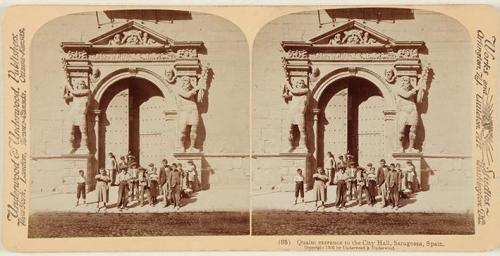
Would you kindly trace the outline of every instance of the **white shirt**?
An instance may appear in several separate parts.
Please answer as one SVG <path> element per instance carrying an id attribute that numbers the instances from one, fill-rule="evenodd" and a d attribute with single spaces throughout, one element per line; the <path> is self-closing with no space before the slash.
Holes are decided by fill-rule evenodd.
<path id="1" fill-rule="evenodd" d="M 298 175 L 294 176 L 294 181 L 297 182 L 303 182 L 304 181 L 304 177 L 301 175 Z"/>
<path id="2" fill-rule="evenodd" d="M 124 171 L 122 171 L 119 175 L 118 173 L 117 180 L 119 182 L 125 181 L 128 182 L 131 177 L 129 173 L 127 171 L 126 175 Z"/>
<path id="3" fill-rule="evenodd" d="M 76 183 L 78 184 L 83 183 L 87 182 L 86 181 L 85 177 L 79 176 L 76 178 Z"/>

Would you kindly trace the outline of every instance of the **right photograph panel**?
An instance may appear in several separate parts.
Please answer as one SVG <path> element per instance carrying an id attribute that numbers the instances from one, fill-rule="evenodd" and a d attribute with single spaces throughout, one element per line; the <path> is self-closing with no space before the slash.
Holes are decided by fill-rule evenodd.
<path id="1" fill-rule="evenodd" d="M 474 234 L 472 150 L 471 132 L 472 100 L 471 86 L 472 57 L 470 36 L 460 22 L 440 13 L 414 9 L 376 8 L 353 8 L 349 9 L 330 9 L 290 14 L 274 20 L 261 29 L 253 45 L 252 125 L 253 137 L 252 234 L 257 235 L 311 235 L 330 234 L 347 235 L 370 234 L 378 235 L 405 234 Z"/>

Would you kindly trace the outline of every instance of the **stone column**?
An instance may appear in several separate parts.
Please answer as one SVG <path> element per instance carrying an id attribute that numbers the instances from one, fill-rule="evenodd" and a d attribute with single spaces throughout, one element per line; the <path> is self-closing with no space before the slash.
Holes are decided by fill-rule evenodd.
<path id="1" fill-rule="evenodd" d="M 94 129 L 96 145 L 95 146 L 95 154 L 97 161 L 97 166 L 99 169 L 100 151 L 100 145 L 101 133 L 100 135 L 101 129 L 101 120 L 100 115 L 101 111 L 100 110 L 96 110 L 95 112 L 94 110 Z"/>
<path id="2" fill-rule="evenodd" d="M 314 109 L 312 110 L 313 114 L 313 121 L 314 139 L 314 150 L 313 155 L 316 160 L 316 162 L 318 162 L 318 148 L 319 144 L 318 131 L 318 122 L 320 110 L 321 109 Z M 318 163 L 316 163 L 316 167 L 318 164 Z"/>

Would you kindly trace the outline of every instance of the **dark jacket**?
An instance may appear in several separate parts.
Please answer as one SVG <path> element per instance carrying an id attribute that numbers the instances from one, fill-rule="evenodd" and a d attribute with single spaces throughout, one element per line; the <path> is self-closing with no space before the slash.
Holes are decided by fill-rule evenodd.
<path id="1" fill-rule="evenodd" d="M 377 171 L 377 176 L 376 181 L 377 179 L 377 185 L 379 186 L 383 184 L 385 182 L 386 178 L 385 175 L 386 177 L 386 172 L 384 172 L 384 168 L 388 168 L 387 167 L 386 165 L 379 167 Z"/>
<path id="2" fill-rule="evenodd" d="M 168 166 L 166 167 L 161 167 L 159 173 L 159 185 L 162 186 L 167 182 L 168 174 L 170 167 Z"/>
<path id="3" fill-rule="evenodd" d="M 182 174 L 179 170 L 175 169 L 176 170 L 173 170 L 169 173 L 167 181 L 168 181 L 171 188 L 173 188 L 177 186 L 181 186 L 182 184 Z"/>

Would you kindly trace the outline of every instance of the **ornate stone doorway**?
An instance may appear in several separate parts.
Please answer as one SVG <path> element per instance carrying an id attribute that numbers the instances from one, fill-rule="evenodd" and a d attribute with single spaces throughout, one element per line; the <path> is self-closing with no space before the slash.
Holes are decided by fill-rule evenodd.
<path id="1" fill-rule="evenodd" d="M 338 156 L 347 152 L 353 156 L 362 166 L 369 162 L 373 163 L 384 157 L 384 100 L 382 94 L 375 85 L 366 79 L 355 77 L 347 77 L 333 82 L 321 96 L 318 102 L 318 106 L 320 110 L 318 124 L 318 165 L 324 166 L 326 152 L 331 152 L 335 155 Z"/>
<path id="2" fill-rule="evenodd" d="M 141 166 L 146 166 L 150 163 L 157 163 L 167 155 L 171 155 L 175 149 L 175 143 L 176 127 L 174 122 L 165 121 L 165 111 L 168 109 L 175 109 L 175 104 L 171 100 L 167 100 L 155 84 L 143 78 L 130 77 L 116 81 L 104 93 L 99 106 L 102 119 L 100 122 L 98 149 L 99 155 L 99 165 L 103 167 L 105 158 L 107 153 L 111 152 L 117 156 L 125 155 L 130 152 Z"/>
<path id="3" fill-rule="evenodd" d="M 201 111 L 207 112 L 208 91 L 213 71 L 206 65 L 202 65 L 198 55 L 208 53 L 202 41 L 177 41 L 156 32 L 134 21 L 113 29 L 86 42 L 62 42 L 61 46 L 65 54 L 62 59 L 67 81 L 64 92 L 64 98 L 69 106 L 72 118 L 71 136 L 69 138 L 71 149 L 66 158 L 74 163 L 75 168 L 87 170 L 87 177 L 92 187 L 97 168 L 105 166 L 107 154 L 112 151 L 117 157 L 131 153 L 143 167 L 151 163 L 158 165 L 162 158 L 175 158 L 179 161 L 192 160 L 202 170 L 203 142 L 205 132 L 201 116 Z M 188 155 L 187 148 L 191 150 Z"/>
<path id="4" fill-rule="evenodd" d="M 306 41 L 281 41 L 284 54 L 282 60 L 285 73 L 285 79 L 282 94 L 290 114 L 289 119 L 305 120 L 302 134 L 298 135 L 286 132 L 291 141 L 301 136 L 306 137 L 305 149 L 295 150 L 288 141 L 282 143 L 291 148 L 286 154 L 282 154 L 283 173 L 294 174 L 290 171 L 299 168 L 306 170 L 308 187 L 312 187 L 312 176 L 316 166 L 323 166 L 325 154 L 328 150 L 337 155 L 349 152 L 361 165 L 377 161 L 381 158 L 402 163 L 411 158 L 419 170 L 422 150 L 416 142 L 422 145 L 422 140 L 415 135 L 424 128 L 415 122 L 419 117 L 417 104 L 422 103 L 429 84 L 428 75 L 430 68 L 421 62 L 420 55 L 428 53 L 424 41 L 399 41 L 370 28 L 356 21 L 350 21 Z M 310 99 L 299 107 L 293 102 L 304 102 L 305 96 Z M 286 123 L 284 132 L 290 124 Z"/>

